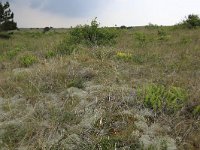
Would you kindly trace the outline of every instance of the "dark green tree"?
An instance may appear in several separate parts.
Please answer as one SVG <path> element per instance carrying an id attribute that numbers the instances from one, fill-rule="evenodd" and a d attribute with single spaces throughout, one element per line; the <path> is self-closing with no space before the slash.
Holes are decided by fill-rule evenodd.
<path id="1" fill-rule="evenodd" d="M 12 11 L 11 13 L 10 6 L 9 2 L 6 2 L 4 5 L 1 1 L 0 3 L 0 30 L 4 31 L 13 30 L 17 29 L 17 24 L 18 23 L 14 22 L 14 14 Z"/>
<path id="2" fill-rule="evenodd" d="M 200 19 L 198 15 L 191 14 L 189 15 L 188 16 L 185 21 L 184 20 L 182 24 L 189 28 L 195 28 L 200 26 Z"/>

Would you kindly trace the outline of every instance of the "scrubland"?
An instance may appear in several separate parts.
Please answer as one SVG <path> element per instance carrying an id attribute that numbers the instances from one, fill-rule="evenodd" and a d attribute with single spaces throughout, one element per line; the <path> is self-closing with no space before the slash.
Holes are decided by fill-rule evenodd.
<path id="1" fill-rule="evenodd" d="M 78 29 L 53 29 L 47 32 L 43 33 L 41 29 L 22 29 L 13 32 L 10 38 L 0 38 L 0 149 L 15 149 L 24 150 L 33 149 L 44 150 L 48 149 L 55 150 L 59 149 L 88 150 L 115 150 L 156 149 L 160 150 L 175 149 L 200 149 L 200 71 L 200 28 L 192 29 L 186 29 L 175 27 L 167 27 L 147 26 L 145 27 L 135 27 L 127 29 L 113 28 L 104 28 L 99 30 L 106 30 L 99 37 L 106 40 L 100 40 L 89 31 L 96 33 L 96 27 L 93 31 L 88 27 L 88 39 L 83 41 L 84 32 Z"/>

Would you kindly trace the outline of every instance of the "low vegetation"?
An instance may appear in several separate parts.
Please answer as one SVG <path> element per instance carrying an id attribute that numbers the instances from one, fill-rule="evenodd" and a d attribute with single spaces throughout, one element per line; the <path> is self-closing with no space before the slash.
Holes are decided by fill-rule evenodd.
<path id="1" fill-rule="evenodd" d="M 41 29 L 21 29 L 13 32 L 10 38 L 4 38 L 0 40 L 0 114 L 0 149 L 100 149 L 105 150 L 118 149 L 199 149 L 200 115 L 200 77 L 200 43 L 199 38 L 200 30 L 198 26 L 192 29 L 179 26 L 163 27 L 151 24 L 145 27 L 119 28 L 100 28 L 96 19 L 89 25 L 82 25 L 69 29 L 56 29 L 52 32 Z"/>

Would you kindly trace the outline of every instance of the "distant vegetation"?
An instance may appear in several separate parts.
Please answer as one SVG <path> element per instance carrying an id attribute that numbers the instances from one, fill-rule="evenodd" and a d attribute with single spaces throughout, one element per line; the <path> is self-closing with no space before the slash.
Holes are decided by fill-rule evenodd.
<path id="1" fill-rule="evenodd" d="M 187 20 L 185 20 L 178 25 L 185 27 L 192 29 L 197 28 L 195 27 L 200 27 L 200 20 L 199 16 L 194 14 L 189 14 L 191 15 L 187 15 L 189 16 L 185 19 Z"/>
<path id="2" fill-rule="evenodd" d="M 31 149 L 53 149 L 101 150 L 128 149 L 148 150 L 187 149 L 200 149 L 200 83 L 200 39 L 199 17 L 195 15 L 189 15 L 186 20 L 175 26 L 161 26 L 150 24 L 144 27 L 101 27 L 96 18 L 88 25 L 79 25 L 74 28 L 66 29 L 55 29 L 51 33 L 51 27 L 24 29 L 17 31 L 2 31 L 0 35 L 0 138 L 0 149 Z"/>

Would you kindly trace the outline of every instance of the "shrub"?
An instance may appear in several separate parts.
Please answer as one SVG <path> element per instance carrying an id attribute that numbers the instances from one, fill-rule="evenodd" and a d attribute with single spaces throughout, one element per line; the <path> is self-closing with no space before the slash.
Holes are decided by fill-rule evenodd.
<path id="1" fill-rule="evenodd" d="M 128 28 L 124 25 L 123 25 L 119 28 L 122 29 L 126 29 Z"/>
<path id="2" fill-rule="evenodd" d="M 26 67 L 28 67 L 34 64 L 37 60 L 36 56 L 30 55 L 24 55 L 26 56 L 22 56 L 20 59 L 21 66 L 22 65 Z"/>
<path id="3" fill-rule="evenodd" d="M 114 29 L 112 28 L 99 28 L 99 24 L 96 19 L 92 20 L 91 25 L 83 25 L 85 26 L 80 25 L 74 28 L 70 33 L 70 40 L 72 43 L 79 44 L 84 44 L 92 46 L 105 45 L 109 45 L 114 43 L 117 36 L 117 35 Z"/>
<path id="4" fill-rule="evenodd" d="M 171 113 L 175 112 L 179 110 L 183 107 L 186 102 L 187 98 L 187 94 L 186 91 L 178 87 L 170 86 L 172 87 L 166 87 L 162 85 L 159 85 L 151 84 L 146 86 L 141 89 L 138 89 L 138 96 L 143 99 L 144 105 L 144 106 L 152 109 L 157 112 L 157 111 L 161 111 Z"/>
<path id="5" fill-rule="evenodd" d="M 46 27 L 43 29 L 43 33 L 45 33 L 49 31 L 50 31 L 51 28 L 50 27 Z"/>
<path id="6" fill-rule="evenodd" d="M 196 28 L 196 27 L 200 26 L 200 19 L 198 15 L 191 14 L 187 16 L 189 17 L 185 18 L 187 19 L 185 20 L 181 23 L 179 25 L 192 29 L 192 28 Z"/>

